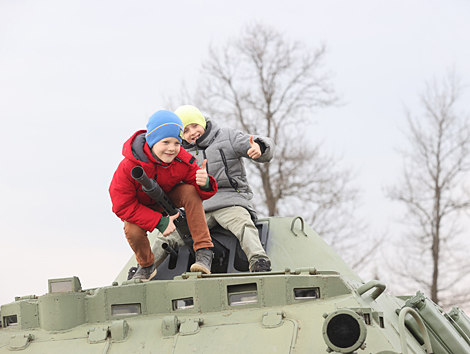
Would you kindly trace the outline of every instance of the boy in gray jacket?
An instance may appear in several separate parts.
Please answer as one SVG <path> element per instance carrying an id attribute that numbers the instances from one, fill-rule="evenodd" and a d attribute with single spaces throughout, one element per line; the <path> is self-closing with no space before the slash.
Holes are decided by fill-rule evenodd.
<path id="1" fill-rule="evenodd" d="M 243 158 L 250 158 L 258 162 L 269 162 L 273 158 L 274 146 L 272 139 L 264 137 L 253 137 L 234 129 L 217 125 L 215 121 L 209 118 L 205 118 L 195 106 L 185 105 L 178 108 L 175 112 L 181 119 L 183 123 L 183 139 L 182 146 L 197 159 L 197 163 L 201 166 L 207 159 L 206 169 L 217 181 L 218 191 L 213 197 L 203 202 L 208 227 L 211 228 L 218 224 L 225 229 L 230 231 L 239 239 L 241 247 L 248 258 L 251 272 L 271 271 L 271 263 L 260 242 L 258 231 L 254 223 L 257 219 L 257 215 L 250 201 L 253 197 L 253 193 L 247 181 Z"/>

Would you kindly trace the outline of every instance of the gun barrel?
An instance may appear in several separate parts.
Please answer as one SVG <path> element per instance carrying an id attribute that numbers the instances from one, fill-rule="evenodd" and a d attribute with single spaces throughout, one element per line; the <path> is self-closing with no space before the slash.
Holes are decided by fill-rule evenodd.
<path id="1" fill-rule="evenodd" d="M 167 196 L 158 184 L 158 183 L 151 179 L 147 176 L 144 170 L 141 166 L 135 166 L 131 171 L 131 176 L 142 185 L 143 191 L 147 194 L 154 200 L 158 202 L 159 204 L 168 215 L 173 216 L 179 211 L 173 203 Z"/>
<path id="2" fill-rule="evenodd" d="M 163 243 L 162 246 L 163 250 L 173 258 L 178 258 L 178 253 L 170 246 L 166 243 Z"/>
<path id="3" fill-rule="evenodd" d="M 152 190 L 153 188 L 152 189 L 153 186 L 151 181 L 141 166 L 135 166 L 131 171 L 131 176 L 140 183 L 141 183 L 144 189 L 148 190 Z"/>

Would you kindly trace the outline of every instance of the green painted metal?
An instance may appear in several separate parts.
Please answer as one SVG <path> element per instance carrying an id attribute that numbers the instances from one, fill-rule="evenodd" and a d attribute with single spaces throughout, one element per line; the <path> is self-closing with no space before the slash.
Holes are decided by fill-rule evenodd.
<path id="1" fill-rule="evenodd" d="M 465 338 L 470 338 L 470 319 L 461 309 L 457 307 L 453 307 L 451 311 L 447 314 L 454 320 L 453 324 L 456 329 L 461 330 L 467 337 Z M 467 342 L 469 343 L 468 339 Z"/>
<path id="2" fill-rule="evenodd" d="M 406 301 L 405 306 L 414 308 L 423 320 L 426 326 L 430 336 L 433 349 L 435 354 L 460 353 L 470 353 L 470 347 L 466 340 L 456 328 L 454 324 L 450 322 L 440 307 L 436 305 L 422 293 L 418 291 L 416 295 L 410 299 Z"/>
<path id="3" fill-rule="evenodd" d="M 431 343 L 428 332 L 425 327 L 425 325 L 423 321 L 417 312 L 413 309 L 409 307 L 406 307 L 401 309 L 399 316 L 399 328 L 400 338 L 401 344 L 402 354 L 408 354 L 408 352 L 405 333 L 406 333 L 405 324 L 405 315 L 410 314 L 418 324 L 424 343 L 425 348 L 427 353 L 431 353 L 433 352 Z"/>
<path id="4" fill-rule="evenodd" d="M 373 280 L 366 283 L 300 218 L 286 218 L 274 217 L 260 220 L 267 228 L 266 250 L 272 261 L 273 271 L 266 273 L 235 273 L 203 275 L 199 273 L 182 273 L 171 279 L 146 282 L 127 280 L 127 269 L 136 262 L 131 258 L 112 284 L 94 289 L 82 289 L 77 277 L 50 280 L 48 294 L 17 297 L 14 302 L 2 305 L 0 309 L 0 354 L 15 351 L 34 354 L 43 353 L 205 353 L 323 353 L 333 351 L 338 353 L 391 354 L 401 353 L 403 344 L 410 353 L 424 354 L 422 334 L 413 329 L 413 318 L 404 317 L 405 329 L 400 326 L 399 315 L 401 308 L 412 307 L 422 318 L 435 353 L 470 354 L 470 347 L 462 336 L 470 325 L 463 311 L 459 310 L 444 316 L 430 300 L 420 295 L 413 297 L 397 297 L 387 294 L 385 284 Z M 151 242 L 156 237 L 154 232 L 150 236 Z"/>

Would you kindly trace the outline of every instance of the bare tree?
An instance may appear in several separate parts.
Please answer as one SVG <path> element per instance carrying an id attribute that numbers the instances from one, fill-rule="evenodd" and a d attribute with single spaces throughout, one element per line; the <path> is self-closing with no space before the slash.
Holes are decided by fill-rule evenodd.
<path id="1" fill-rule="evenodd" d="M 219 48 L 210 47 L 209 59 L 202 64 L 202 81 L 198 88 L 198 95 L 191 101 L 217 120 L 223 120 L 225 124 L 253 134 L 272 137 L 276 145 L 276 156 L 270 164 L 248 163 L 250 182 L 258 197 L 254 205 L 263 215 L 303 215 L 319 233 L 339 249 L 341 243 L 345 245 L 343 238 L 352 236 L 350 230 L 358 227 L 350 218 L 357 200 L 357 191 L 351 187 L 352 175 L 348 169 L 340 167 L 340 159 L 321 153 L 321 142 L 313 142 L 312 135 L 315 109 L 339 104 L 339 99 L 331 85 L 331 75 L 323 68 L 326 52 L 324 44 L 311 51 L 299 42 L 288 40 L 285 35 L 263 24 L 255 23 L 245 27 L 240 37 Z M 185 89 L 184 96 L 189 97 Z"/>
<path id="2" fill-rule="evenodd" d="M 458 237 L 461 230 L 461 212 L 470 207 L 469 195 L 466 191 L 465 179 L 470 168 L 470 128 L 468 116 L 456 113 L 456 105 L 462 93 L 462 86 L 455 73 L 451 72 L 441 81 L 434 81 L 427 84 L 425 92 L 419 96 L 424 112 L 420 118 L 415 118 L 407 110 L 407 119 L 408 127 L 406 135 L 410 145 L 409 149 L 402 152 L 404 159 L 403 179 L 388 191 L 388 195 L 394 200 L 399 201 L 405 206 L 407 211 L 404 220 L 410 227 L 402 244 L 407 250 L 399 262 L 405 267 L 397 267 L 397 272 L 406 279 L 411 279 L 420 286 L 424 287 L 434 302 L 446 306 L 448 301 L 469 301 L 468 290 L 463 292 L 464 279 L 470 269 L 470 262 L 459 254 Z"/>

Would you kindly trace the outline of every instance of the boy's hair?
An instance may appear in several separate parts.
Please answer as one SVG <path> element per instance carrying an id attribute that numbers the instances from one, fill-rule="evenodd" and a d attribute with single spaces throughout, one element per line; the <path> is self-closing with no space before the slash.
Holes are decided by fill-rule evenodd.
<path id="1" fill-rule="evenodd" d="M 183 105 L 176 109 L 175 114 L 179 116 L 181 118 L 183 125 L 183 130 L 189 124 L 197 124 L 201 125 L 205 130 L 206 128 L 206 121 L 199 109 L 191 105 Z"/>
<path id="2" fill-rule="evenodd" d="M 168 137 L 173 137 L 177 138 L 181 143 L 182 139 L 182 135 L 183 125 L 181 119 L 174 113 L 170 111 L 164 110 L 159 110 L 150 117 L 147 126 L 147 132 L 145 136 L 148 145 L 151 149 L 158 141 Z"/>

